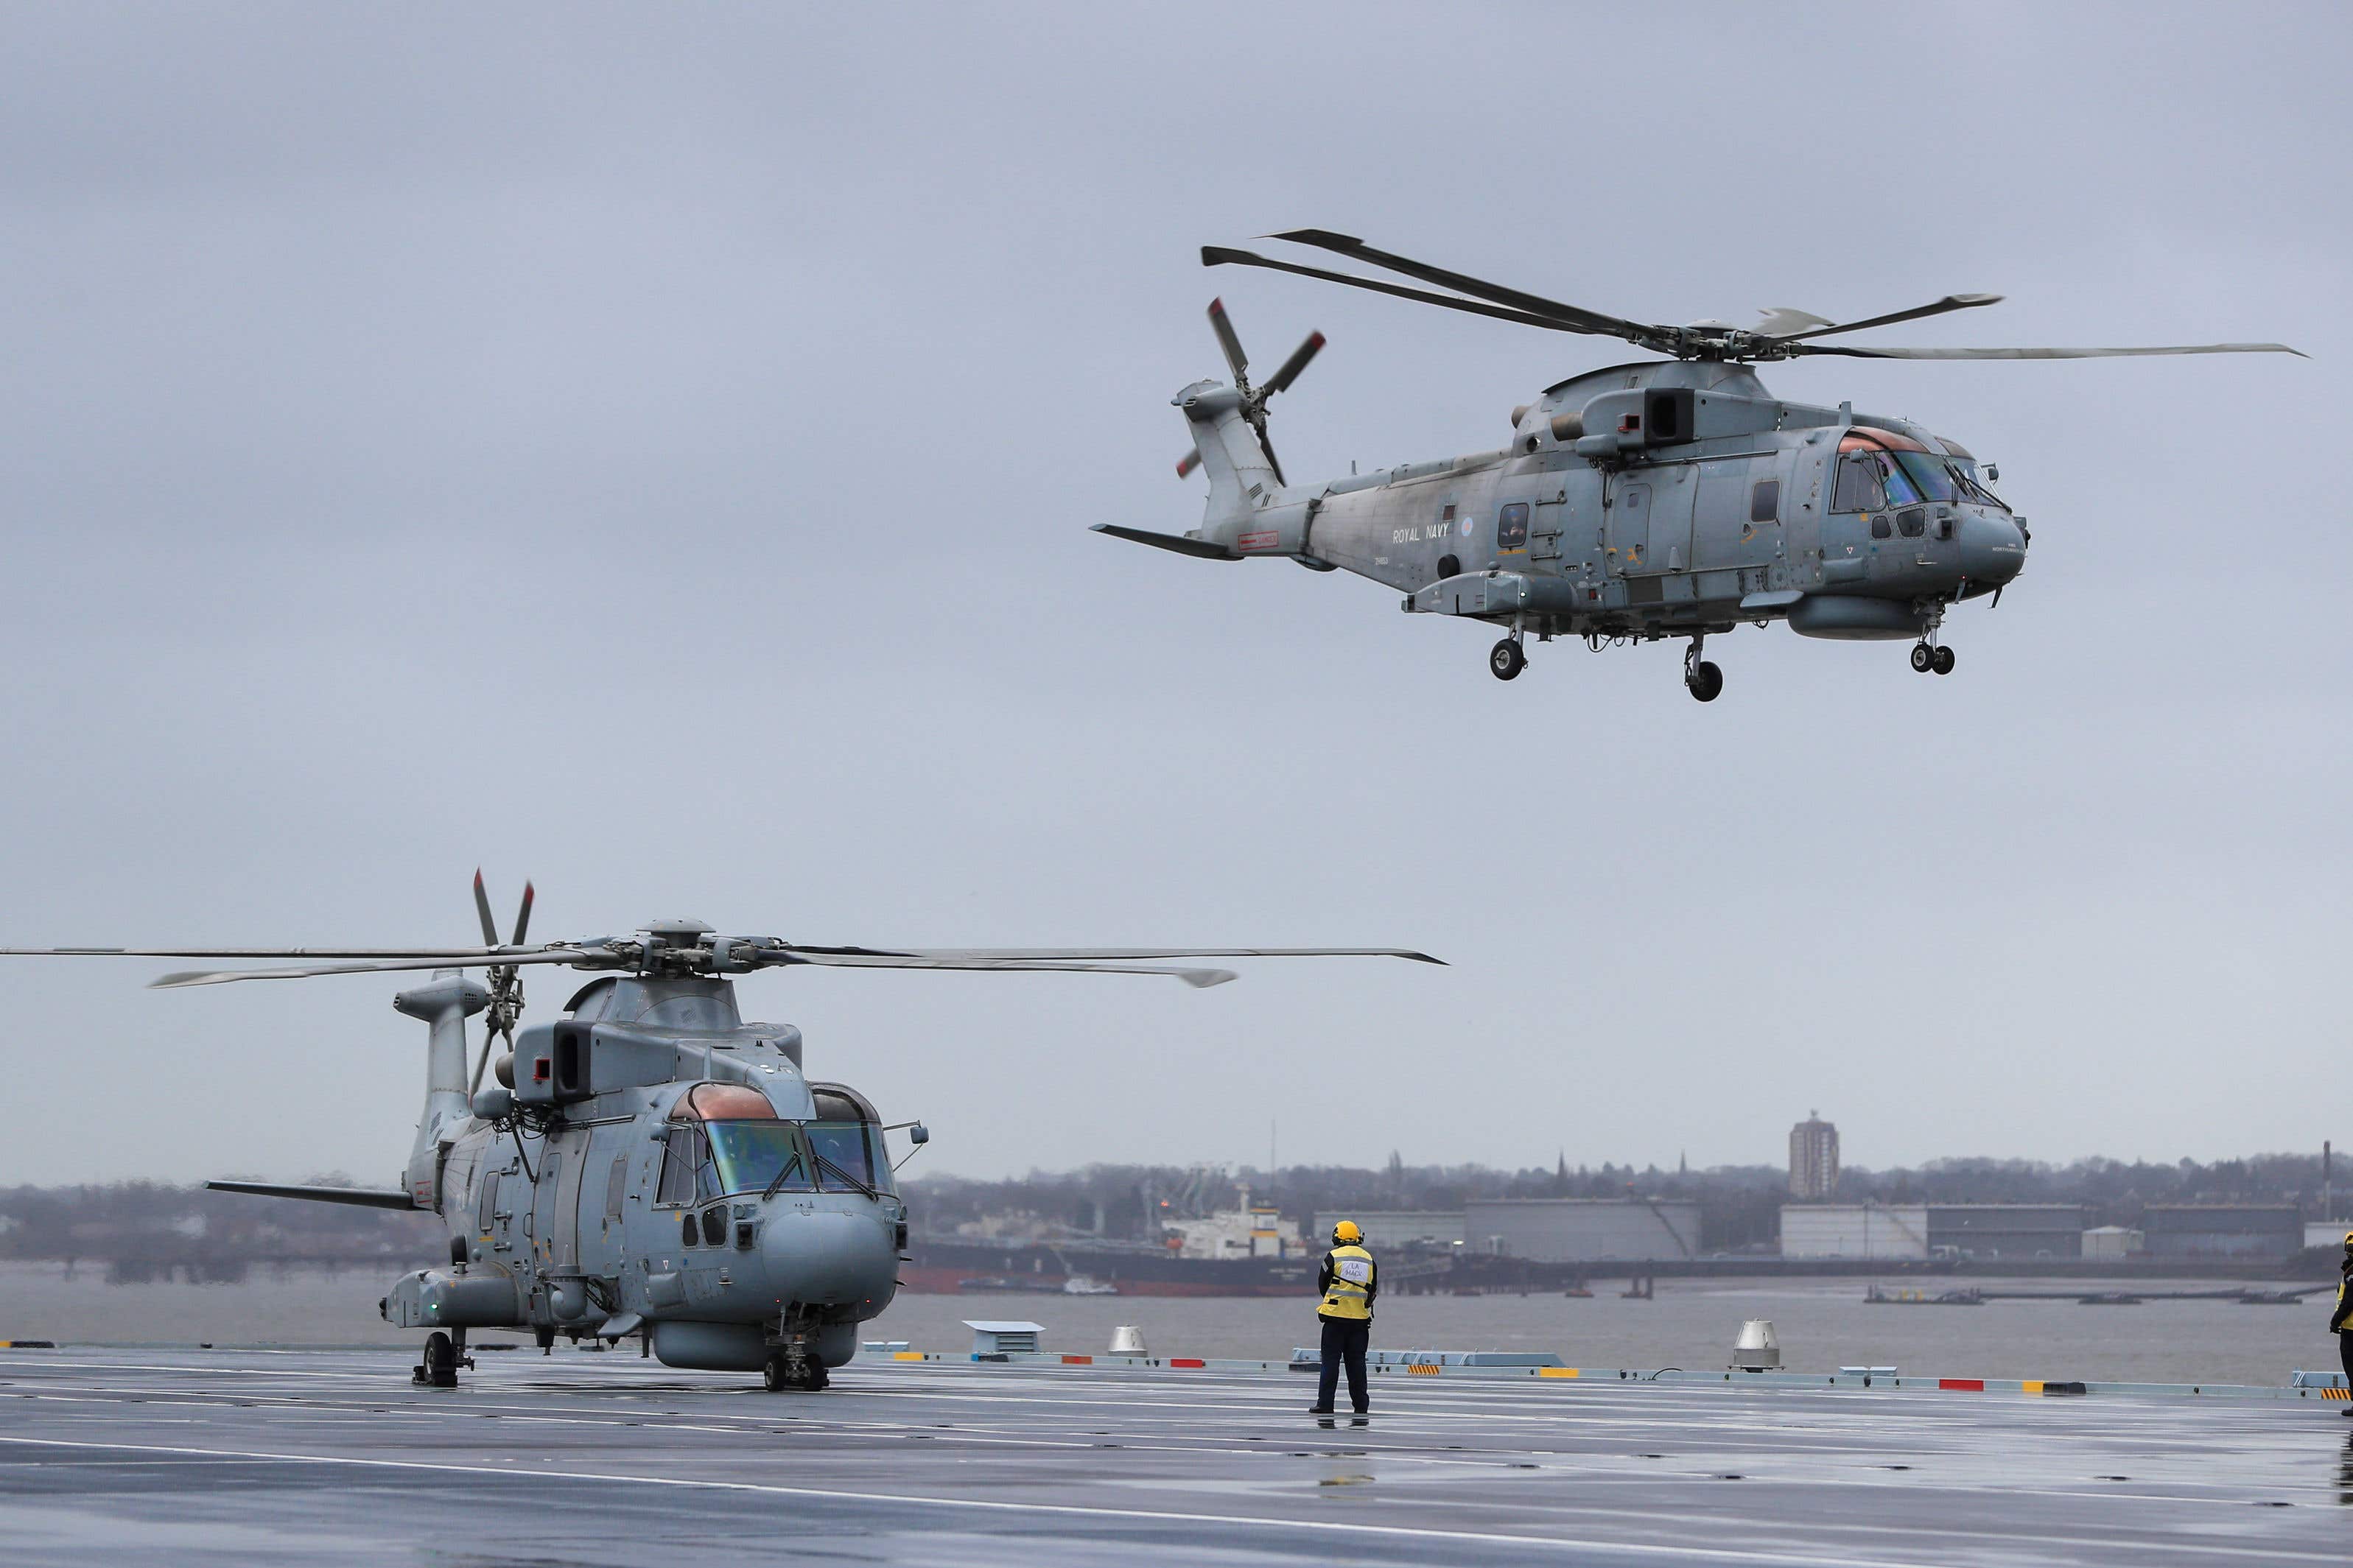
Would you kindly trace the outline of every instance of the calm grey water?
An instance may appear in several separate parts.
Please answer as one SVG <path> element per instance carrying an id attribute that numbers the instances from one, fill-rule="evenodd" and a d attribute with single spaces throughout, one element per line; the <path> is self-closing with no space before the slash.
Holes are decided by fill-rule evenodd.
<path id="1" fill-rule="evenodd" d="M 2083 1307 L 2070 1300 L 1998 1302 L 1969 1308 L 1866 1305 L 1863 1279 L 1788 1282 L 1659 1281 L 1654 1300 L 1532 1297 L 1402 1297 L 1381 1302 L 1373 1342 L 1383 1348 L 1548 1350 L 1584 1368 L 1721 1367 L 1744 1319 L 1772 1319 L 1790 1368 L 1830 1371 L 1841 1364 L 1897 1365 L 1908 1374 L 2170 1382 L 2284 1383 L 2294 1369 L 2337 1366 L 2326 1295 L 2292 1307 L 2157 1300 L 2135 1307 Z M 241 1284 L 111 1286 L 87 1267 L 69 1281 L 56 1264 L 0 1264 L 0 1338 L 47 1338 L 79 1343 L 370 1344 L 413 1346 L 417 1336 L 383 1326 L 375 1305 L 390 1280 L 363 1270 L 253 1278 Z M 865 1336 L 909 1341 L 919 1350 L 965 1351 L 972 1342 L 963 1319 L 1024 1319 L 1043 1324 L 1047 1349 L 1088 1353 L 1106 1350 L 1115 1325 L 1137 1325 L 1154 1354 L 1279 1359 L 1314 1338 L 1314 1300 L 990 1295 L 902 1297 Z M 2057 1282 L 1980 1280 L 1980 1289 L 2060 1289 Z M 2144 1289 L 2221 1288 L 2206 1281 L 2139 1285 Z"/>

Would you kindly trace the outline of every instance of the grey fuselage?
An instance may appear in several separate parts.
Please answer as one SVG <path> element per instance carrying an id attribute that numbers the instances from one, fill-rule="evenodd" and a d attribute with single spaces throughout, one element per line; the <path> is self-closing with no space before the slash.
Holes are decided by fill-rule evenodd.
<path id="1" fill-rule="evenodd" d="M 754 1371 L 786 1344 L 831 1367 L 855 1353 L 857 1323 L 881 1312 L 892 1299 L 907 1223 L 872 1108 L 851 1089 L 806 1079 L 797 1029 L 741 1021 L 732 984 L 722 978 L 604 977 L 581 990 L 560 1022 L 523 1029 L 500 1075 L 512 1091 L 515 1112 L 492 1122 L 471 1114 L 463 1089 L 463 1020 L 486 996 L 474 983 L 450 975 L 401 995 L 401 1009 L 435 1026 L 433 1079 L 406 1182 L 411 1200 L 443 1215 L 453 1241 L 453 1262 L 403 1278 L 383 1303 L 387 1321 L 414 1328 L 522 1328 L 575 1338 L 647 1331 L 653 1353 L 672 1366 Z M 831 1173 L 811 1159 L 772 1195 L 733 1180 L 686 1098 L 700 1085 L 744 1086 L 762 1096 L 780 1130 L 763 1133 L 806 1152 L 828 1136 L 846 1170 Z"/>
<path id="2" fill-rule="evenodd" d="M 1683 636 L 1782 618 L 1808 636 L 1904 638 L 1931 630 L 1947 604 L 1996 591 L 2022 569 L 2027 537 L 2021 521 L 1981 485 L 1967 451 L 1907 421 L 1776 400 L 1745 364 L 1692 361 L 1614 366 L 1563 381 L 1517 414 L 1511 445 L 1499 450 L 1388 468 L 1315 484 L 1279 487 L 1231 388 L 1205 381 L 1178 394 L 1212 487 L 1202 527 L 1187 535 L 1242 555 L 1287 556 L 1313 568 L 1346 570 L 1404 592 L 1406 611 L 1464 616 L 1540 634 L 1620 637 Z M 1949 500 L 1883 489 L 1874 506 L 1838 495 L 1840 450 L 1874 431 L 1888 432 L 1968 471 Z"/>

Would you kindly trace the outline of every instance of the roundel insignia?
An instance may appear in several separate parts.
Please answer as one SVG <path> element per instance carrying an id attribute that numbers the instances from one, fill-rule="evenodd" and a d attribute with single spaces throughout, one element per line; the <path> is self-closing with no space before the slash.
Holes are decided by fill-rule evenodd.
<path id="1" fill-rule="evenodd" d="M 1471 536 L 1474 526 L 1475 519 L 1466 516 L 1460 521 L 1461 531 L 1463 537 L 1467 538 Z"/>

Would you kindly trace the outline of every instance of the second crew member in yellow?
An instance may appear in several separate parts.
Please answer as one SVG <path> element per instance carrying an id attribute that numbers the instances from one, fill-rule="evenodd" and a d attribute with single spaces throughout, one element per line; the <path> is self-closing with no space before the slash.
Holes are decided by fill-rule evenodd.
<path id="1" fill-rule="evenodd" d="M 1341 1221 L 1335 1226 L 1332 1249 L 1324 1256 L 1317 1287 L 1323 1297 L 1317 1312 L 1322 1323 L 1320 1379 L 1317 1400 L 1311 1414 L 1332 1415 L 1339 1374 L 1345 1364 L 1354 1411 L 1360 1415 L 1368 1412 L 1366 1360 L 1374 1300 L 1378 1290 L 1377 1266 L 1371 1253 L 1362 1244 L 1362 1232 L 1353 1221 Z"/>

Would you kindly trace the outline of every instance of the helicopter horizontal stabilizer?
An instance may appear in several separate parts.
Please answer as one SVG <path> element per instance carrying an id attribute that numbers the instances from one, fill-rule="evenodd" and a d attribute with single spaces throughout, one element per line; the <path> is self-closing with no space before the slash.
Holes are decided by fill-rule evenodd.
<path id="1" fill-rule="evenodd" d="M 1092 530 L 1114 537 L 1204 559 L 1227 561 L 1242 559 L 1240 555 L 1221 545 L 1204 541 L 1108 524 L 1092 525 Z"/>
<path id="2" fill-rule="evenodd" d="M 407 1192 L 314 1184 L 279 1184 L 228 1181 L 207 1181 L 204 1185 L 208 1190 L 308 1200 L 362 1206 L 413 1211 L 417 1207 Z"/>

